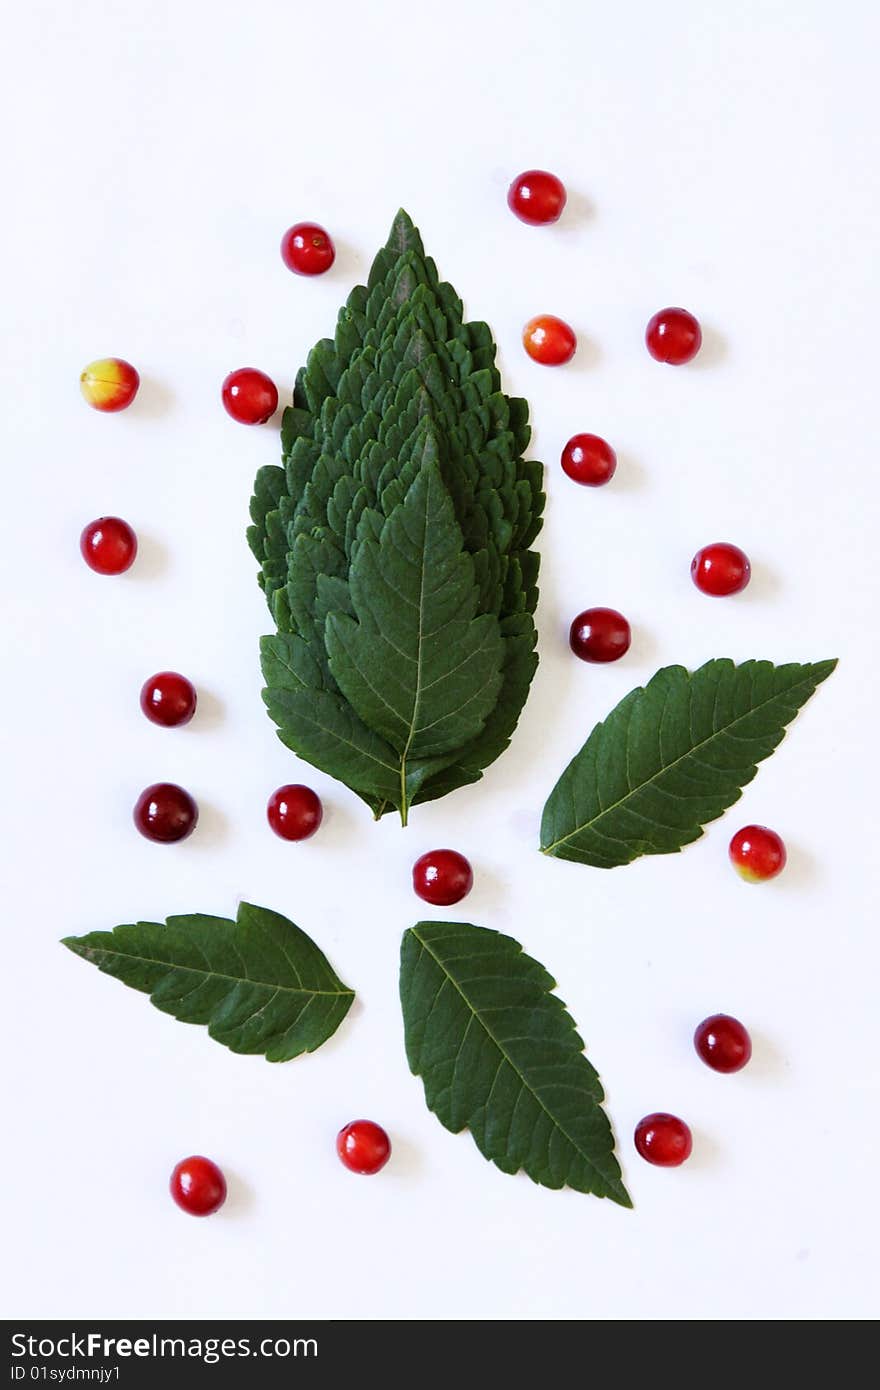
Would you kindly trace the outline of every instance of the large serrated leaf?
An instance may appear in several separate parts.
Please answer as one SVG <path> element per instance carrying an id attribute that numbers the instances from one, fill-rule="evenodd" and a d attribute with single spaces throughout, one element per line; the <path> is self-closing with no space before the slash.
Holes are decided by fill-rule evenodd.
<path id="1" fill-rule="evenodd" d="M 210 1036 L 236 1053 L 264 1055 L 271 1062 L 285 1061 L 316 1049 L 336 1031 L 351 1006 L 355 994 L 341 982 L 316 944 L 287 918 L 269 910 L 241 902 L 236 921 L 199 914 L 169 917 L 167 923 L 141 922 L 62 940 L 71 951 L 128 985 L 147 994 L 157 1008 L 183 1022 L 206 1025 Z"/>
<path id="2" fill-rule="evenodd" d="M 549 974 L 510 937 L 470 924 L 420 922 L 404 934 L 401 956 L 400 991 L 410 1069 L 423 1080 L 427 1105 L 454 1134 L 468 1127 L 480 1151 L 506 1173 L 524 1172 L 537 1183 L 555 1189 L 566 1187 L 608 1198 L 624 1206 L 631 1206 L 614 1153 L 613 1133 L 602 1106 L 604 1095 L 598 1075 L 583 1053 L 583 1044 Z"/>
<path id="3" fill-rule="evenodd" d="M 317 766 L 344 781 L 379 814 L 396 807 L 405 821 L 410 806 L 476 780 L 509 743 L 534 672 L 537 554 L 529 549 L 542 523 L 541 465 L 522 457 L 530 436 L 526 402 L 503 395 L 488 325 L 463 321 L 461 300 L 441 279 L 409 217 L 401 211 L 371 269 L 368 287 L 355 287 L 341 311 L 333 339 L 323 339 L 310 351 L 282 425 L 283 468 L 262 468 L 256 481 L 247 540 L 260 563 L 260 579 L 280 635 L 301 639 L 310 664 L 309 680 L 298 683 L 271 661 L 264 698 L 284 742 Z M 367 745 L 393 749 L 395 788 L 377 792 L 375 765 Z M 409 526 L 422 500 L 430 505 L 420 525 Z M 434 625 L 424 597 L 434 598 L 440 619 Z M 436 595 L 426 587 L 445 573 Z M 445 615 L 443 600 L 459 605 Z"/>
<path id="4" fill-rule="evenodd" d="M 714 659 L 692 674 L 679 665 L 660 669 L 646 687 L 631 691 L 593 732 L 557 782 L 545 806 L 541 829 L 541 851 L 556 857 L 607 869 L 626 864 L 643 855 L 673 853 L 701 837 L 704 825 L 718 817 L 738 799 L 742 789 L 756 775 L 758 763 L 769 756 L 782 739 L 787 725 L 835 666 L 837 661 L 776 666 L 767 661 L 748 661 L 738 666 L 728 659 Z"/>

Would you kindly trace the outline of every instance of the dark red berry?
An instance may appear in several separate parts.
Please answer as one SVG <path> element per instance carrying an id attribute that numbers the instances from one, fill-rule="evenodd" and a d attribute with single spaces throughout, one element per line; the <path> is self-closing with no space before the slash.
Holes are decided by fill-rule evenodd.
<path id="1" fill-rule="evenodd" d="M 142 687 L 140 694 L 140 709 L 150 721 L 165 727 L 172 727 L 187 724 L 195 713 L 197 702 L 196 690 L 188 679 L 176 672 L 164 671 L 149 678 Z"/>
<path id="2" fill-rule="evenodd" d="M 752 1056 L 752 1045 L 748 1031 L 740 1021 L 725 1014 L 716 1014 L 705 1019 L 695 1030 L 694 1043 L 698 1055 L 711 1068 L 720 1073 L 734 1073 L 744 1068 Z"/>
<path id="3" fill-rule="evenodd" d="M 692 1152 L 692 1137 L 690 1129 L 686 1123 L 674 1115 L 663 1112 L 655 1112 L 642 1119 L 636 1127 L 634 1135 L 635 1146 L 639 1154 L 648 1162 L 657 1166 L 670 1167 L 678 1166 L 686 1161 Z"/>
<path id="4" fill-rule="evenodd" d="M 416 894 L 425 901 L 435 906 L 449 906 L 462 900 L 473 887 L 473 872 L 469 862 L 462 854 L 450 849 L 437 849 L 424 854 L 415 862 L 412 872 L 413 887 Z"/>
<path id="5" fill-rule="evenodd" d="M 388 1135 L 382 1127 L 372 1121 L 360 1119 L 349 1123 L 337 1134 L 336 1145 L 339 1158 L 350 1171 L 364 1175 L 373 1175 L 386 1165 L 391 1153 L 391 1145 Z"/>
<path id="6" fill-rule="evenodd" d="M 201 1155 L 194 1155 L 180 1161 L 172 1171 L 169 1188 L 175 1203 L 184 1211 L 191 1215 L 201 1217 L 213 1214 L 224 1204 L 227 1194 L 227 1186 L 222 1170 L 211 1160 Z"/>
<path id="7" fill-rule="evenodd" d="M 228 414 L 238 422 L 249 425 L 263 424 L 269 420 L 278 406 L 278 391 L 272 380 L 263 372 L 254 368 L 241 368 L 229 373 L 223 382 L 221 392 L 222 402 Z"/>
<path id="8" fill-rule="evenodd" d="M 331 267 L 335 259 L 335 249 L 333 241 L 325 229 L 317 224 L 302 221 L 289 228 L 282 239 L 281 252 L 285 265 L 292 271 L 298 274 L 311 276 L 323 273 Z"/>
<path id="9" fill-rule="evenodd" d="M 195 829 L 198 819 L 198 808 L 196 802 L 184 788 L 172 783 L 157 783 L 146 788 L 136 802 L 133 813 L 134 822 L 139 832 L 147 838 L 160 843 L 172 843 L 185 839 Z"/>
<path id="10" fill-rule="evenodd" d="M 543 225 L 557 222 L 566 204 L 566 190 L 560 179 L 551 173 L 540 170 L 531 170 L 522 173 L 511 183 L 507 196 L 508 206 L 520 220 L 531 225 Z"/>
<path id="11" fill-rule="evenodd" d="M 698 320 L 685 309 L 671 307 L 661 310 L 651 318 L 646 328 L 645 339 L 649 352 L 655 360 L 672 365 L 680 365 L 690 362 L 696 355 L 702 343 L 702 334 Z"/>
<path id="12" fill-rule="evenodd" d="M 569 440 L 562 452 L 561 459 L 562 468 L 569 478 L 582 485 L 596 487 L 606 484 L 614 475 L 617 465 L 616 453 L 605 440 L 598 436 L 586 432 L 574 436 Z"/>
<path id="13" fill-rule="evenodd" d="M 137 554 L 138 544 L 136 535 L 132 528 L 121 518 L 110 516 L 91 521 L 81 533 L 80 548 L 83 559 L 94 572 L 104 575 L 118 575 L 128 570 L 134 562 Z"/>
<path id="14" fill-rule="evenodd" d="M 577 345 L 576 335 L 571 327 L 558 317 L 551 315 L 539 315 L 528 322 L 523 329 L 523 346 L 531 359 L 541 364 L 555 366 L 567 363 L 574 355 Z"/>
<path id="15" fill-rule="evenodd" d="M 691 563 L 691 575 L 694 583 L 703 593 L 713 596 L 726 596 L 740 592 L 748 585 L 751 574 L 750 560 L 739 547 L 729 543 L 719 542 L 704 547 L 697 552 Z"/>
<path id="16" fill-rule="evenodd" d="M 597 607 L 582 611 L 572 622 L 569 634 L 569 642 L 572 652 L 582 660 L 593 663 L 605 663 L 615 661 L 625 654 L 631 644 L 631 630 L 627 619 L 617 610 L 604 607 Z"/>
<path id="17" fill-rule="evenodd" d="M 780 874 L 786 865 L 787 857 L 785 845 L 781 837 L 768 827 L 757 825 L 748 825 L 739 830 L 731 839 L 729 847 L 729 856 L 732 864 L 743 879 L 751 884 L 770 880 Z"/>
<path id="18" fill-rule="evenodd" d="M 322 802 L 316 793 L 306 785 L 288 784 L 277 789 L 271 796 L 267 805 L 267 819 L 273 831 L 280 837 L 289 841 L 301 841 L 313 835 L 320 826 L 323 816 Z"/>

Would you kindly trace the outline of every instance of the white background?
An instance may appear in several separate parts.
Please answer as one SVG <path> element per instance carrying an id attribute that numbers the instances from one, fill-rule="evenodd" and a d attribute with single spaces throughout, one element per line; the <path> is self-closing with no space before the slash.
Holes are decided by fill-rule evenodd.
<path id="1" fill-rule="evenodd" d="M 877 935 L 870 902 L 876 838 L 877 306 L 877 8 L 867 3 L 401 3 L 52 3 L 21 5 L 6 21 L 3 132 L 3 469 L 3 1017 L 8 1126 L 1 1150 L 7 1316 L 324 1316 L 370 1318 L 844 1318 L 876 1313 Z M 416 811 L 406 832 L 285 751 L 261 707 L 257 642 L 270 626 L 243 534 L 253 472 L 279 454 L 275 427 L 246 430 L 223 414 L 218 385 L 231 367 L 259 365 L 289 394 L 296 369 L 371 261 L 399 204 L 414 216 L 442 272 L 495 331 L 507 390 L 529 397 L 550 497 L 542 544 L 541 665 L 514 745 L 477 786 Z M 413 858 L 446 843 L 473 859 L 477 886 L 455 916 L 511 932 L 553 972 L 603 1078 L 635 1211 L 503 1175 L 433 1119 L 405 1062 L 395 980 L 401 931 L 424 913 L 408 885 Z M 720 656 L 842 661 L 736 807 L 688 851 L 606 873 L 542 858 L 535 847 L 542 800 L 595 721 L 661 664 Z M 315 937 L 359 998 L 347 1022 L 317 1055 L 282 1066 L 233 1055 L 60 948 L 59 936 L 192 909 L 232 916 L 241 897 L 285 911 Z M 187 844 L 159 848 L 136 835 L 129 811 L 141 787 L 157 779 L 181 780 L 202 806 L 200 828 Z M 604 670 L 574 661 L 564 639 L 574 612 L 604 602 L 624 610 L 635 629 L 630 655 Z M 741 1076 L 719 1078 L 698 1061 L 689 1042 L 695 1023 L 716 1009 L 737 1013 L 754 1032 L 755 1060 Z M 173 1162 L 190 1151 L 211 1154 L 230 1176 L 223 1214 L 196 1222 L 175 1209 L 165 1189 Z M 112 512 L 137 528 L 142 553 L 128 577 L 103 580 L 85 569 L 76 544 L 84 522 Z M 504 193 L 513 174 L 538 164 L 565 178 L 571 204 L 558 228 L 530 230 L 508 214 Z M 780 830 L 791 864 L 776 884 L 747 888 L 726 863 L 730 833 L 752 819 Z M 692 368 L 655 365 L 641 341 L 648 315 L 672 302 L 699 314 L 707 344 Z M 733 539 L 751 554 L 755 578 L 743 597 L 711 601 L 690 584 L 691 553 L 714 539 Z M 288 846 L 267 830 L 264 803 L 279 782 L 303 779 L 325 798 L 326 823 L 314 841 Z M 693 1160 L 677 1172 L 648 1168 L 631 1147 L 634 1122 L 654 1108 L 679 1112 L 695 1129 Z M 138 712 L 141 680 L 168 666 L 197 682 L 202 709 L 188 730 L 161 731 Z M 79 399 L 80 367 L 105 353 L 133 360 L 144 384 L 128 413 L 101 417 Z M 348 1175 L 333 1154 L 336 1129 L 359 1114 L 379 1119 L 394 1137 L 394 1161 L 372 1182 Z M 602 433 L 619 449 L 619 476 L 603 491 L 577 489 L 559 470 L 559 448 L 578 429 Z M 340 248 L 333 272 L 312 282 L 288 274 L 277 252 L 282 231 L 301 217 L 324 222 Z M 529 363 L 518 344 L 521 323 L 541 310 L 561 313 L 582 335 L 575 363 L 554 372 Z"/>

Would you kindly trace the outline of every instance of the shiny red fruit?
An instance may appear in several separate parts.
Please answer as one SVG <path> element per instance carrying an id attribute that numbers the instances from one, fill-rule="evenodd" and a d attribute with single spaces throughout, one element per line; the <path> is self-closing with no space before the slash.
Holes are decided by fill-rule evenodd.
<path id="1" fill-rule="evenodd" d="M 134 825 L 144 837 L 159 843 L 173 843 L 187 838 L 196 827 L 198 820 L 198 808 L 194 798 L 183 788 L 173 783 L 156 783 L 146 788 L 137 800 L 133 812 Z"/>
<path id="2" fill-rule="evenodd" d="M 686 310 L 679 308 L 666 308 L 655 314 L 648 323 L 645 335 L 646 344 L 651 355 L 657 361 L 672 365 L 682 365 L 691 361 L 699 351 L 702 341 L 702 333 L 698 320 Z"/>
<path id="3" fill-rule="evenodd" d="M 195 688 L 187 678 L 176 672 L 163 671 L 149 678 L 142 687 L 140 694 L 140 706 L 143 713 L 152 722 L 167 728 L 186 724 L 192 719 L 196 709 L 197 699 Z"/>
<path id="4" fill-rule="evenodd" d="M 416 894 L 425 901 L 435 906 L 449 906 L 461 901 L 473 887 L 473 871 L 469 862 L 462 854 L 450 849 L 437 849 L 424 854 L 415 862 L 412 872 L 413 887 Z"/>
<path id="5" fill-rule="evenodd" d="M 372 1121 L 360 1119 L 349 1123 L 337 1134 L 336 1145 L 339 1158 L 350 1171 L 364 1175 L 373 1175 L 385 1166 L 391 1154 L 391 1145 L 388 1135 L 382 1127 Z"/>
<path id="6" fill-rule="evenodd" d="M 532 360 L 544 365 L 557 366 L 570 362 L 576 350 L 577 340 L 574 331 L 566 322 L 553 315 L 540 315 L 528 321 L 523 331 L 523 344 L 526 352 Z"/>
<path id="7" fill-rule="evenodd" d="M 655 1112 L 642 1119 L 636 1127 L 634 1135 L 635 1146 L 640 1156 L 653 1165 L 667 1167 L 679 1166 L 687 1160 L 692 1151 L 692 1136 L 689 1126 L 677 1116 L 663 1112 Z"/>
<path id="8" fill-rule="evenodd" d="M 80 539 L 80 548 L 82 556 L 89 568 L 101 575 L 118 575 L 128 570 L 134 562 L 137 554 L 138 544 L 134 530 L 121 518 L 109 516 L 91 521 L 83 530 Z"/>
<path id="9" fill-rule="evenodd" d="M 584 661 L 592 663 L 607 663 L 617 660 L 625 654 L 631 644 L 631 630 L 628 620 L 617 610 L 604 607 L 597 607 L 585 610 L 576 616 L 570 625 L 569 644 L 574 654 Z"/>
<path id="10" fill-rule="evenodd" d="M 277 409 L 278 401 L 278 391 L 272 380 L 263 372 L 254 368 L 241 368 L 229 373 L 223 382 L 221 390 L 222 402 L 228 414 L 238 422 L 249 425 L 262 424 L 268 421 Z"/>
<path id="11" fill-rule="evenodd" d="M 778 876 L 785 867 L 787 859 L 785 844 L 779 835 L 767 827 L 756 825 L 748 825 L 739 830 L 731 839 L 729 847 L 729 857 L 734 867 L 744 880 L 751 883 L 765 882 Z"/>
<path id="12" fill-rule="evenodd" d="M 320 826 L 323 816 L 322 802 L 316 793 L 306 785 L 288 784 L 277 789 L 271 796 L 267 805 L 267 819 L 272 830 L 280 837 L 289 841 L 301 841 L 313 835 Z"/>
<path id="13" fill-rule="evenodd" d="M 560 179 L 551 173 L 540 170 L 531 170 L 520 174 L 510 185 L 507 196 L 508 206 L 520 220 L 531 225 L 544 225 L 556 222 L 561 215 L 566 203 L 566 190 Z"/>
<path id="14" fill-rule="evenodd" d="M 310 276 L 327 272 L 335 260 L 335 249 L 333 241 L 325 229 L 317 224 L 302 221 L 289 228 L 282 239 L 281 252 L 285 265 L 294 273 Z"/>
<path id="15" fill-rule="evenodd" d="M 736 1072 L 744 1068 L 752 1056 L 752 1046 L 749 1034 L 743 1024 L 733 1017 L 723 1014 L 716 1014 L 705 1019 L 695 1030 L 694 1043 L 698 1055 L 709 1067 L 718 1072 L 727 1074 Z"/>
<path id="16" fill-rule="evenodd" d="M 601 486 L 610 481 L 616 471 L 617 459 L 615 452 L 605 440 L 595 434 L 583 433 L 572 437 L 562 451 L 561 462 L 564 472 L 574 481 L 582 485 L 593 487 Z"/>
<path id="17" fill-rule="evenodd" d="M 224 1204 L 227 1194 L 226 1180 L 221 1170 L 212 1160 L 200 1155 L 194 1155 L 180 1161 L 173 1169 L 168 1187 L 176 1204 L 184 1211 L 193 1216 L 202 1217 L 213 1214 Z"/>
<path id="18" fill-rule="evenodd" d="M 751 576 L 751 569 L 748 557 L 740 548 L 730 543 L 718 542 L 704 547 L 697 552 L 691 563 L 691 578 L 700 591 L 711 596 L 727 596 L 743 591 L 748 584 Z"/>

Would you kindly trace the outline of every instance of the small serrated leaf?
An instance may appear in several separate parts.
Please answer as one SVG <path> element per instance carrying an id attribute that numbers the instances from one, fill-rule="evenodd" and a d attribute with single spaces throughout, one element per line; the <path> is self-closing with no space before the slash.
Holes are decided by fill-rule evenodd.
<path id="1" fill-rule="evenodd" d="M 141 922 L 63 939 L 63 944 L 102 971 L 147 994 L 157 1008 L 183 1022 L 206 1025 L 210 1036 L 237 1054 L 262 1054 L 271 1062 L 285 1061 L 316 1049 L 336 1031 L 351 1006 L 355 993 L 342 983 L 319 948 L 303 931 L 281 914 L 241 902 L 236 921 L 199 914 L 169 917 L 167 923 Z"/>
<path id="2" fill-rule="evenodd" d="M 776 666 L 768 661 L 748 661 L 738 666 L 728 659 L 714 659 L 692 674 L 679 665 L 660 669 L 646 687 L 633 690 L 594 730 L 558 781 L 545 805 L 541 830 L 542 852 L 604 869 L 624 865 L 643 855 L 674 853 L 703 835 L 703 826 L 728 810 L 757 772 L 757 764 L 772 753 L 800 708 L 833 670 L 837 661 Z"/>
<path id="3" fill-rule="evenodd" d="M 555 1189 L 568 1187 L 631 1206 L 614 1153 L 613 1133 L 602 1106 L 604 1095 L 598 1075 L 583 1053 L 583 1044 L 548 972 L 511 938 L 492 930 L 462 923 L 420 922 L 404 934 L 401 953 L 400 991 L 409 1069 L 423 1080 L 427 1105 L 453 1134 L 468 1127 L 480 1151 L 506 1173 L 524 1172 L 537 1183 Z"/>
<path id="4" fill-rule="evenodd" d="M 462 746 L 479 733 L 494 708 L 500 686 L 504 647 L 496 618 L 489 613 L 478 616 L 473 562 L 463 548 L 461 532 L 436 464 L 424 463 L 405 496 L 386 521 L 379 542 L 366 541 L 360 546 L 349 576 L 351 598 L 357 621 L 338 611 L 327 619 L 326 646 L 332 673 L 341 690 L 363 721 L 390 743 L 400 755 L 404 777 L 408 759 L 443 754 Z"/>

